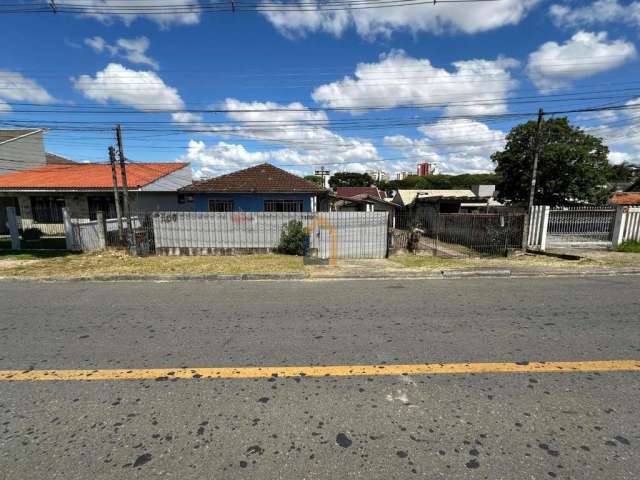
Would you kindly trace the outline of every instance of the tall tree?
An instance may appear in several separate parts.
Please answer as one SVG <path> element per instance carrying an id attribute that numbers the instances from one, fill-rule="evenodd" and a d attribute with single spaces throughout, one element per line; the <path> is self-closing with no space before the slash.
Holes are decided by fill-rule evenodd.
<path id="1" fill-rule="evenodd" d="M 611 171 L 607 158 L 609 150 L 600 138 L 588 134 L 579 128 L 571 125 L 566 117 L 544 120 L 541 125 L 539 165 L 534 203 L 554 206 L 576 202 L 600 203 L 605 201 L 608 193 L 606 185 Z M 528 200 L 537 126 L 535 121 L 530 121 L 513 128 L 507 136 L 505 150 L 494 153 L 491 158 L 496 165 L 495 171 L 501 178 L 498 189 L 501 198 L 525 205 Z"/>
<path id="2" fill-rule="evenodd" d="M 304 177 L 304 179 L 313 183 L 321 187 L 324 187 L 322 177 L 314 175 L 308 175 Z"/>
<path id="3" fill-rule="evenodd" d="M 612 166 L 611 171 L 610 180 L 616 182 L 632 182 L 640 177 L 640 164 L 636 164 L 627 162 L 623 162 Z"/>
<path id="4" fill-rule="evenodd" d="M 372 177 L 366 173 L 346 172 L 336 172 L 329 180 L 329 184 L 332 188 L 343 187 L 359 187 L 370 186 L 374 183 Z"/>

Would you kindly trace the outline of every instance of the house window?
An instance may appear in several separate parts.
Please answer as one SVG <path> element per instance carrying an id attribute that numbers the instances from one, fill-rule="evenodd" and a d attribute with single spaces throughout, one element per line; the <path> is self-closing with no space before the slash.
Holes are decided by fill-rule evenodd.
<path id="1" fill-rule="evenodd" d="M 234 204 L 233 200 L 217 199 L 209 199 L 209 212 L 233 212 L 234 208 Z"/>
<path id="2" fill-rule="evenodd" d="M 264 212 L 303 212 L 303 200 L 264 200 Z"/>
<path id="3" fill-rule="evenodd" d="M 33 220 L 40 223 L 62 223 L 63 219 L 62 210 L 65 206 L 65 202 L 64 198 L 48 197 L 31 197 L 31 205 Z"/>
<path id="4" fill-rule="evenodd" d="M 113 196 L 90 196 L 87 197 L 89 212 L 89 218 L 92 220 L 96 220 L 97 216 L 97 212 L 100 211 L 105 215 L 104 219 L 109 219 L 117 217 L 115 206 L 115 200 Z"/>

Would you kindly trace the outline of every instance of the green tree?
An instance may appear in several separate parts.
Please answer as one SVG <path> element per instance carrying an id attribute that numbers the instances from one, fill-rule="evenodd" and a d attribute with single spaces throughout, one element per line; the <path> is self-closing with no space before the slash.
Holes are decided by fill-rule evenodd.
<path id="1" fill-rule="evenodd" d="M 619 165 L 612 165 L 609 180 L 616 182 L 632 182 L 636 179 L 640 177 L 640 164 L 636 164 L 625 162 L 620 163 Z"/>
<path id="2" fill-rule="evenodd" d="M 495 185 L 499 183 L 500 179 L 498 175 L 492 173 L 490 174 L 471 174 L 449 175 L 445 174 L 429 175 L 424 177 L 412 175 L 402 180 L 396 180 L 376 182 L 379 189 L 384 190 L 411 189 L 469 189 L 472 185 L 481 184 L 488 184 Z"/>
<path id="3" fill-rule="evenodd" d="M 607 197 L 606 183 L 610 175 L 610 166 L 607 159 L 609 149 L 601 139 L 586 133 L 579 128 L 571 125 L 566 117 L 544 120 L 541 126 L 540 143 L 540 153 L 535 198 L 535 203 L 554 206 L 581 201 L 593 203 L 603 203 Z M 513 128 L 507 136 L 505 150 L 494 153 L 491 158 L 496 165 L 496 173 L 502 178 L 497 188 L 501 198 L 521 204 L 528 203 L 537 128 L 537 122 L 530 121 Z"/>
<path id="4" fill-rule="evenodd" d="M 323 181 L 322 177 L 314 175 L 308 175 L 304 177 L 304 179 L 317 185 L 321 187 L 323 187 Z"/>
<path id="5" fill-rule="evenodd" d="M 329 180 L 329 184 L 332 188 L 343 187 L 359 187 L 370 186 L 373 184 L 373 180 L 371 176 L 365 173 L 347 172 L 336 172 Z"/>

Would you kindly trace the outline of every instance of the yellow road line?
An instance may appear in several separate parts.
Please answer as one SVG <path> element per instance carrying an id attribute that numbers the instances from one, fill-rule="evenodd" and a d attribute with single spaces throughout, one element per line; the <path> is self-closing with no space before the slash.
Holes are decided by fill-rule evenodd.
<path id="1" fill-rule="evenodd" d="M 603 361 L 592 361 L 493 363 L 408 364 L 404 365 L 350 365 L 316 366 L 262 367 L 216 368 L 160 369 L 129 369 L 65 370 L 0 370 L 0 381 L 83 381 L 138 380 L 155 379 L 159 380 L 208 378 L 217 379 L 246 379 L 276 376 L 281 377 L 302 377 L 382 376 L 405 375 L 478 374 L 483 373 L 564 373 L 589 372 L 640 372 L 640 360 L 607 360 Z"/>

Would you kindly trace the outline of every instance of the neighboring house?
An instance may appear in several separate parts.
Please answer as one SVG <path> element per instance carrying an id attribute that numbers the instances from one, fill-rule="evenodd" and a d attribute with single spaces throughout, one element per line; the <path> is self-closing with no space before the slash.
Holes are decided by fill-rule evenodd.
<path id="1" fill-rule="evenodd" d="M 181 189 L 180 193 L 194 195 L 194 211 L 229 212 L 313 212 L 326 209 L 328 191 L 315 184 L 268 163 L 259 165 L 217 177 L 194 182 L 190 185 Z"/>
<path id="2" fill-rule="evenodd" d="M 4 129 L 0 131 L 0 175 L 16 171 L 25 170 L 45 165 L 47 162 L 44 148 L 43 135 L 46 130 L 40 129 Z"/>
<path id="3" fill-rule="evenodd" d="M 46 160 L 46 164 L 70 164 L 77 163 L 72 160 L 66 158 L 59 155 L 47 152 L 45 156 Z"/>
<path id="4" fill-rule="evenodd" d="M 640 179 L 637 179 L 637 180 L 624 191 L 628 192 L 640 192 Z"/>
<path id="5" fill-rule="evenodd" d="M 392 202 L 402 207 L 418 213 L 425 211 L 430 211 L 442 213 L 462 213 L 469 212 L 493 206 L 500 206 L 501 204 L 493 199 L 495 190 L 495 186 L 491 185 L 475 185 L 470 189 L 428 190 L 398 190 L 393 198 Z"/>
<path id="6" fill-rule="evenodd" d="M 610 199 L 608 203 L 613 205 L 628 206 L 635 206 L 640 205 L 640 191 L 634 192 L 631 191 L 627 192 L 615 192 Z"/>
<path id="7" fill-rule="evenodd" d="M 358 197 L 364 195 L 371 197 L 380 199 L 384 199 L 383 193 L 378 190 L 375 186 L 368 187 L 336 187 L 336 194 L 338 197 L 349 198 Z"/>
<path id="8" fill-rule="evenodd" d="M 382 211 L 393 212 L 399 207 L 391 202 L 388 202 L 378 196 L 374 197 L 367 194 L 361 194 L 350 197 L 344 197 L 337 195 L 332 195 L 330 200 L 331 202 L 331 211 L 356 211 L 365 212 Z"/>
<path id="9" fill-rule="evenodd" d="M 112 179 L 112 172 L 110 164 L 58 163 L 46 165 L 28 170 L 18 171 L 0 176 L 0 228 L 4 232 L 6 228 L 5 206 L 14 206 L 22 220 L 22 227 L 57 224 L 62 223 L 62 208 L 66 207 L 73 218 L 96 218 L 96 212 L 103 211 L 108 218 L 115 218 L 115 204 Z M 172 210 L 191 210 L 192 206 L 183 196 L 178 194 L 178 189 L 192 183 L 192 175 L 189 163 L 127 163 L 127 172 L 130 203 L 132 211 Z M 122 185 L 119 168 L 117 172 L 118 186 Z"/>

